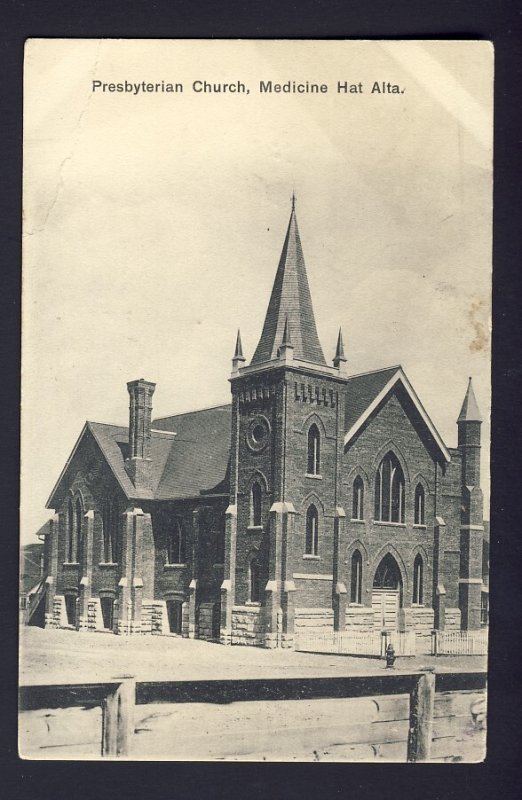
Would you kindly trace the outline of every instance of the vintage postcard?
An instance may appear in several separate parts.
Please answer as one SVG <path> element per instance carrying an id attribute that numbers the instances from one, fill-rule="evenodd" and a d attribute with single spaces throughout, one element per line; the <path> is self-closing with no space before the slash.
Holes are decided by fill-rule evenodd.
<path id="1" fill-rule="evenodd" d="M 491 43 L 467 41 L 101 40 L 31 39 L 25 49 L 21 575 L 20 580 L 20 755 L 26 759 L 477 762 L 485 759 L 488 616 L 493 50 Z"/>

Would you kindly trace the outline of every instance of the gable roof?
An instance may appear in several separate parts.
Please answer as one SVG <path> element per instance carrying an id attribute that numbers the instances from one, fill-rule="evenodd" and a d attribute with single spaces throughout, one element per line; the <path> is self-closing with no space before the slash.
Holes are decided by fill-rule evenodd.
<path id="1" fill-rule="evenodd" d="M 197 496 L 202 493 L 207 493 L 227 478 L 230 450 L 231 404 L 164 418 L 154 421 L 151 437 L 151 490 L 136 490 L 124 467 L 129 445 L 128 428 L 116 425 L 93 422 L 86 423 L 47 502 L 47 507 L 54 508 L 54 498 L 69 467 L 86 436 L 92 435 L 112 472 L 127 498 L 140 499 L 171 500 Z"/>
<path id="2" fill-rule="evenodd" d="M 288 227 L 271 295 L 261 336 L 250 365 L 264 362 L 277 358 L 277 352 L 282 342 L 286 319 L 288 321 L 287 333 L 294 349 L 294 358 L 322 365 L 326 363 L 317 332 L 311 297 L 296 216 L 294 198 Z"/>
<path id="3" fill-rule="evenodd" d="M 428 432 L 445 461 L 451 461 L 450 453 L 428 415 L 400 365 L 347 378 L 345 425 L 346 432 L 344 441 L 345 445 L 350 442 L 383 401 L 394 389 L 400 382 Z"/>

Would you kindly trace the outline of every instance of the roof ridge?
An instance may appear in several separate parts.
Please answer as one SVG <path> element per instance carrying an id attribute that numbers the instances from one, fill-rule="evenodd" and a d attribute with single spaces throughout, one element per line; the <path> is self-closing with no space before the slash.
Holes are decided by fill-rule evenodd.
<path id="1" fill-rule="evenodd" d="M 173 414 L 169 414 L 161 417 L 155 417 L 151 424 L 167 419 L 171 419 L 174 417 L 184 416 L 188 414 L 199 413 L 203 411 L 207 411 L 212 410 L 219 408 L 226 408 L 230 407 L 233 403 L 225 403 L 216 405 L 213 406 L 205 407 L 198 409 L 190 410 Z"/>
<path id="2" fill-rule="evenodd" d="M 351 379 L 386 371 L 392 370 L 396 370 L 401 369 L 404 373 L 404 370 L 401 364 L 393 365 L 388 367 L 384 367 L 377 369 L 346 376 L 346 381 Z"/>

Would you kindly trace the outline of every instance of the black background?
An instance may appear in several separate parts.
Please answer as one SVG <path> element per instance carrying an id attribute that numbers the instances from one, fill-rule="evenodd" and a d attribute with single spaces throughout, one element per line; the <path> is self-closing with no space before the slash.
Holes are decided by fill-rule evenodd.
<path id="1" fill-rule="evenodd" d="M 2 169 L 0 184 L 1 338 L 2 358 L 1 474 L 4 487 L 0 514 L 1 560 L 0 666 L 2 670 L 0 716 L 0 792 L 4 798 L 145 798 L 217 797 L 236 798 L 358 798 L 363 795 L 393 800 L 400 798 L 507 798 L 521 795 L 522 659 L 522 574 L 520 560 L 522 545 L 522 489 L 520 411 L 522 400 L 521 274 L 522 188 L 522 1 L 484 0 L 325 2 L 321 0 L 212 3 L 142 0 L 100 0 L 68 2 L 3 0 L 0 4 L 0 126 Z M 18 550 L 22 121 L 23 99 L 22 77 L 24 40 L 31 37 L 122 38 L 239 38 L 490 39 L 495 45 L 494 248 L 493 307 L 493 371 L 490 678 L 487 761 L 480 765 L 262 764 L 35 762 L 18 760 L 16 742 L 18 583 Z"/>

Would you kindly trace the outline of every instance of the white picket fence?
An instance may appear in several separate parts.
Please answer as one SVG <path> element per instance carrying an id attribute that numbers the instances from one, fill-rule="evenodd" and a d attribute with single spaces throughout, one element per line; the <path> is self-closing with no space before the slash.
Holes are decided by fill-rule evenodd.
<path id="1" fill-rule="evenodd" d="M 383 636 L 380 630 L 360 631 L 340 631 L 310 632 L 297 630 L 295 636 L 295 650 L 302 652 L 308 652 L 383 657 L 387 645 L 391 642 L 395 650 L 395 656 L 411 656 L 416 654 L 416 641 L 415 632 L 388 632 Z"/>
<path id="2" fill-rule="evenodd" d="M 378 630 L 355 631 L 347 630 L 339 632 L 330 630 L 322 632 L 313 632 L 298 629 L 295 634 L 294 646 L 296 651 L 305 652 L 384 657 L 385 650 L 390 641 L 394 648 L 396 656 L 433 655 L 486 655 L 488 647 L 488 630 L 458 631 L 433 631 L 431 637 L 417 636 L 415 631 L 399 632 L 394 631 L 383 633 Z"/>
<path id="3" fill-rule="evenodd" d="M 432 634 L 432 655 L 486 655 L 488 651 L 488 632 L 485 628 L 484 630 L 461 631 L 437 631 Z"/>

